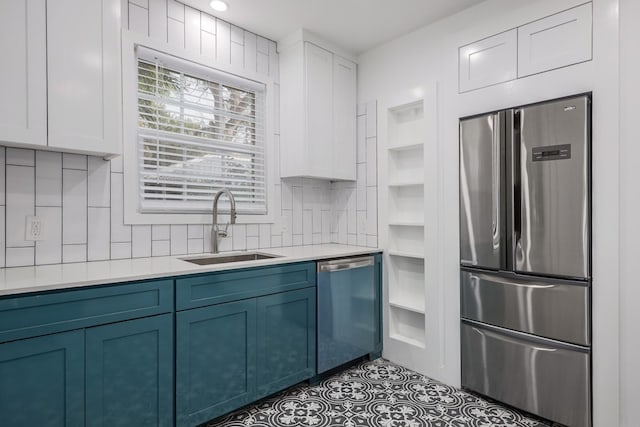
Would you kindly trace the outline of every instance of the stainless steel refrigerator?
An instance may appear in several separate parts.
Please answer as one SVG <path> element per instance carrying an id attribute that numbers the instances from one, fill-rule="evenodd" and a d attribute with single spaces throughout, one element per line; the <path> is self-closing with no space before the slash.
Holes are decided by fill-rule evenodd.
<path id="1" fill-rule="evenodd" d="M 462 387 L 561 424 L 582 427 L 591 426 L 591 96 L 586 94 L 460 119 L 460 231 Z"/>

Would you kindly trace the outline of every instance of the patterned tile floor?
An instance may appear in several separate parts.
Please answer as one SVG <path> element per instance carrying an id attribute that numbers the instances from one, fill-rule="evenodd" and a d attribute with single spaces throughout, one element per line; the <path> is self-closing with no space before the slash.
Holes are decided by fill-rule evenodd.
<path id="1" fill-rule="evenodd" d="M 370 426 L 393 427 L 420 427 L 424 426 L 445 427 L 481 426 L 486 427 L 542 427 L 547 425 L 515 411 L 438 382 L 382 359 L 371 362 L 363 362 L 331 377 L 314 386 L 301 385 L 247 407 L 209 423 L 207 427 L 279 427 L 283 426 L 352 427 Z"/>

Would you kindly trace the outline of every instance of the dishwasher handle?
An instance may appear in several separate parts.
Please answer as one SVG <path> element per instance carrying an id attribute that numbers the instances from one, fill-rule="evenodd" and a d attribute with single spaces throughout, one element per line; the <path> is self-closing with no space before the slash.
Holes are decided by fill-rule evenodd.
<path id="1" fill-rule="evenodd" d="M 374 265 L 374 256 L 363 257 L 346 259 L 341 259 L 322 262 L 317 264 L 317 272 L 332 272 L 352 269 L 370 266 Z"/>

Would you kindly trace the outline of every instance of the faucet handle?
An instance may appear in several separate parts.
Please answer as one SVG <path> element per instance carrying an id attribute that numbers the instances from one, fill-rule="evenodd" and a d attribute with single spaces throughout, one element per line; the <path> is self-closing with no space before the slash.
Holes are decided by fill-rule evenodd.
<path id="1" fill-rule="evenodd" d="M 220 230 L 220 226 L 218 225 L 215 226 L 218 228 L 218 235 L 221 237 L 227 237 L 228 235 L 227 230 L 228 232 L 229 223 L 226 223 L 224 226 L 224 230 Z"/>

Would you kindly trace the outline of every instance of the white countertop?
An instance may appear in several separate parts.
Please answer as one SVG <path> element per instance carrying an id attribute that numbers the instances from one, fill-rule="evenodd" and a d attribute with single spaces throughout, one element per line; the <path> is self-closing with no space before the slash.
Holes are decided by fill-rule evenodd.
<path id="1" fill-rule="evenodd" d="M 317 245 L 277 248 L 249 251 L 278 255 L 278 258 L 201 266 L 179 259 L 183 258 L 197 258 L 207 254 L 161 257 L 142 258 L 24 267 L 4 268 L 0 269 L 0 296 L 50 290 L 61 289 L 175 276 L 198 273 L 220 271 L 297 262 L 352 256 L 380 252 L 382 249 L 333 244 Z M 220 255 L 238 254 L 243 252 L 229 252 Z"/>

